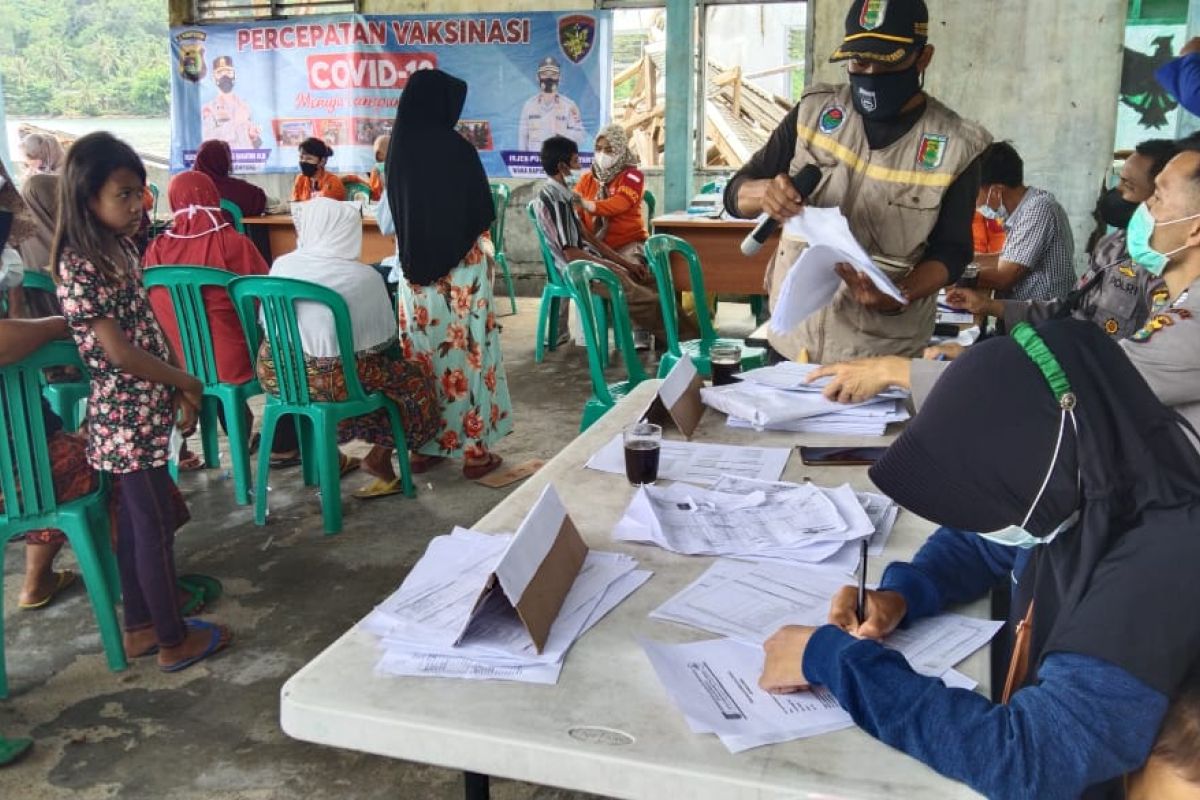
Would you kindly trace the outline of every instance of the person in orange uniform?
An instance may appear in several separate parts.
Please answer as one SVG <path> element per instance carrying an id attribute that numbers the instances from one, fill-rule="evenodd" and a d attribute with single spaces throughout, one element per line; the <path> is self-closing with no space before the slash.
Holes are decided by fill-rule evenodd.
<path id="1" fill-rule="evenodd" d="M 1002 222 L 998 220 L 989 220 L 976 211 L 973 218 L 972 229 L 975 256 L 999 254 L 1003 248 L 1006 236 Z"/>
<path id="2" fill-rule="evenodd" d="M 339 177 L 325 170 L 325 165 L 334 152 L 322 139 L 311 137 L 304 140 L 299 146 L 299 165 L 301 173 L 296 179 L 291 196 L 292 201 L 306 201 L 319 196 L 341 201 L 346 199 L 345 187 Z"/>
<path id="3" fill-rule="evenodd" d="M 615 124 L 602 128 L 595 141 L 595 152 L 591 169 L 583 174 L 574 189 L 580 199 L 581 217 L 590 232 L 626 259 L 636 259 L 645 263 L 643 244 L 648 237 L 647 228 L 642 209 L 645 181 L 643 174 L 637 167 L 637 157 L 629 150 L 627 134 L 621 126 Z"/>

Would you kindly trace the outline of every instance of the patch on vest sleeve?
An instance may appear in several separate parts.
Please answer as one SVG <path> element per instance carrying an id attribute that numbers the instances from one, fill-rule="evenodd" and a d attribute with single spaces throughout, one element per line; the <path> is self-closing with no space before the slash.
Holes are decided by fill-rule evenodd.
<path id="1" fill-rule="evenodd" d="M 846 117 L 845 109 L 841 105 L 834 103 L 825 109 L 820 117 L 818 125 L 821 132 L 825 134 L 829 134 L 838 130 L 844 122 Z"/>
<path id="2" fill-rule="evenodd" d="M 931 134 L 927 133 L 922 136 L 917 156 L 917 165 L 921 168 L 927 170 L 937 169 L 943 163 L 948 136 L 937 134 Z"/>

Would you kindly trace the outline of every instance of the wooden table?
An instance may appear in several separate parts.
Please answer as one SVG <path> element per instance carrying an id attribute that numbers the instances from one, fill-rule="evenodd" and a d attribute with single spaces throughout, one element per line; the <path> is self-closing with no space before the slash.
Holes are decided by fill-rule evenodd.
<path id="1" fill-rule="evenodd" d="M 669 214 L 653 219 L 654 232 L 674 235 L 687 241 L 696 251 L 703 267 L 705 290 L 708 295 L 725 294 L 766 295 L 764 285 L 766 268 L 776 247 L 772 239 L 755 256 L 747 257 L 740 252 L 741 242 L 756 224 L 756 220 L 716 219 L 684 214 Z M 676 256 L 672 260 L 672 274 L 677 291 L 690 289 L 691 284 L 686 262 L 682 257 Z"/>
<path id="2" fill-rule="evenodd" d="M 644 412 L 660 382 L 645 381 L 472 527 L 481 532 L 514 531 L 548 482 L 556 486 L 588 547 L 630 554 L 655 575 L 572 647 L 557 685 L 382 676 L 373 671 L 380 654 L 376 638 L 355 626 L 286 682 L 281 691 L 281 726 L 288 735 L 309 742 L 465 770 L 469 798 L 486 797 L 487 774 L 630 800 L 727 800 L 920 798 L 924 800 L 960 800 L 977 794 L 855 728 L 732 754 L 713 736 L 694 734 L 661 685 L 637 641 L 639 637 L 670 643 L 712 638 L 711 634 L 648 618 L 650 612 L 701 574 L 714 559 L 682 556 L 654 547 L 613 540 L 611 531 L 635 492 L 623 477 L 582 468 L 593 452 Z M 696 433 L 697 440 L 770 446 L 886 444 L 891 438 L 761 432 L 727 426 L 723 415 L 708 409 Z M 910 559 L 932 531 L 932 524 L 902 511 L 882 557 L 870 560 L 870 579 L 877 580 L 889 560 Z M 810 479 L 823 486 L 850 483 L 857 490 L 873 490 L 865 467 L 805 467 L 794 453 L 783 475 L 786 480 Z M 958 667 L 989 691 L 987 647 Z M 987 603 L 979 600 L 961 611 L 985 617 Z M 395 514 L 407 514 L 400 500 Z"/>
<path id="3" fill-rule="evenodd" d="M 296 249 L 296 231 L 290 214 L 274 214 L 255 217 L 245 217 L 243 221 L 246 227 L 246 232 L 269 263 L 275 258 Z M 395 242 L 393 237 L 384 235 L 379 229 L 377 220 L 372 217 L 363 217 L 363 237 L 361 259 L 364 263 L 371 264 L 377 263 L 395 254 Z"/>

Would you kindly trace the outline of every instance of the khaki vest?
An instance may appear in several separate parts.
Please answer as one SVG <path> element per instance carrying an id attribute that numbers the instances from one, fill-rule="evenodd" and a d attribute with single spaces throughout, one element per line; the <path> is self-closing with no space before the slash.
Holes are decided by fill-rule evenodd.
<path id="1" fill-rule="evenodd" d="M 822 169 L 822 180 L 808 200 L 815 207 L 839 207 L 848 219 L 850 230 L 872 258 L 894 281 L 906 276 L 919 261 L 937 219 L 946 190 L 992 140 L 980 125 L 963 119 L 930 96 L 924 113 L 908 133 L 884 149 L 870 150 L 861 116 L 853 108 L 849 86 L 816 85 L 805 91 L 799 105 L 796 149 L 788 171 L 793 174 L 810 163 Z M 854 301 L 843 284 L 830 304 L 786 334 L 770 333 L 770 344 L 783 355 L 794 360 L 805 350 L 812 362 L 829 363 L 875 355 L 919 356 L 932 334 L 936 309 L 935 295 L 913 302 L 894 315 L 869 311 Z M 773 307 L 785 277 L 806 243 L 784 235 L 767 271 L 767 284 Z"/>

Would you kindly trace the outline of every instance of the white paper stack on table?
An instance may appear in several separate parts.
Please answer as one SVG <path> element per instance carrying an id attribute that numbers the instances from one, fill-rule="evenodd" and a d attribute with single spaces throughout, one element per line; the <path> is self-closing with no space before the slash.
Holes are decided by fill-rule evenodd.
<path id="1" fill-rule="evenodd" d="M 826 208 L 807 207 L 784 225 L 785 234 L 809 243 L 788 271 L 777 299 L 773 304 L 770 326 L 778 334 L 788 333 L 808 317 L 830 303 L 843 282 L 835 270 L 838 264 L 845 263 L 868 277 L 878 290 L 903 304 L 907 303 L 903 295 L 888 276 L 869 256 L 850 231 L 848 222 L 838 207 Z"/>
<path id="2" fill-rule="evenodd" d="M 833 561 L 831 568 L 853 569 L 855 548 L 861 539 L 874 535 L 877 529 L 850 485 L 827 489 L 808 484 L 773 483 L 726 476 L 711 489 L 680 483 L 665 487 L 641 486 L 614 530 L 614 539 L 652 544 L 673 552 L 689 555 L 717 555 L 792 563 L 813 563 Z"/>
<path id="3" fill-rule="evenodd" d="M 711 484 L 726 474 L 771 481 L 778 480 L 786 466 L 792 450 L 787 447 L 754 447 L 662 440 L 658 473 L 658 480 L 685 481 L 697 484 Z M 591 457 L 585 465 L 588 469 L 625 475 L 624 445 L 622 435 L 618 434 Z"/>
<path id="4" fill-rule="evenodd" d="M 700 391 L 705 404 L 728 415 L 729 426 L 811 433 L 841 433 L 849 435 L 883 436 L 889 424 L 909 419 L 906 400 L 909 394 L 905 389 L 890 389 L 864 403 L 844 404 L 826 399 L 821 393 L 831 380 L 825 377 L 808 384 L 807 376 L 820 365 L 783 362 L 742 373 L 740 382 L 718 387 L 706 387 Z"/>
<path id="5" fill-rule="evenodd" d="M 548 486 L 515 535 L 490 535 L 460 528 L 434 539 L 398 590 L 359 623 L 363 629 L 380 637 L 382 653 L 376 672 L 392 675 L 509 680 L 551 684 L 557 682 L 565 655 L 575 641 L 651 576 L 651 572 L 637 569 L 637 560 L 622 554 L 586 550 L 552 486 Z"/>
<path id="6" fill-rule="evenodd" d="M 682 645 L 641 642 L 665 687 L 685 715 L 693 732 L 715 732 L 731 751 L 828 732 L 853 724 L 828 692 L 821 687 L 790 695 L 770 695 L 756 686 L 763 665 L 762 643 L 781 627 L 791 624 L 817 626 L 826 622 L 832 596 L 846 583 L 827 571 L 813 568 L 718 560 L 702 576 L 651 613 L 652 617 L 731 637 Z M 976 683 L 952 667 L 988 643 L 1004 623 L 946 613 L 916 622 L 890 635 L 882 644 L 901 653 L 917 673 L 938 678 L 952 688 L 973 689 Z"/>

